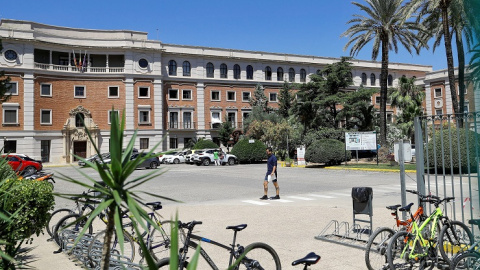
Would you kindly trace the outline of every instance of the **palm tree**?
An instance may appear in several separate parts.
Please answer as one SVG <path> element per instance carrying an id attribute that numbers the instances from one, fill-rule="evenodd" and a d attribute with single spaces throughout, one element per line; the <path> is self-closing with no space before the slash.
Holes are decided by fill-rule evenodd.
<path id="1" fill-rule="evenodd" d="M 398 42 L 409 52 L 412 53 L 412 48 L 415 48 L 418 54 L 419 50 L 418 43 L 426 47 L 428 46 L 421 38 L 419 34 L 424 32 L 423 26 L 411 21 L 407 21 L 411 18 L 405 15 L 403 0 L 365 0 L 369 6 L 354 2 L 351 2 L 368 15 L 355 15 L 347 24 L 354 24 L 340 36 L 345 37 L 349 37 L 350 39 L 343 49 L 347 49 L 351 45 L 350 56 L 357 55 L 364 46 L 373 41 L 372 58 L 374 60 L 378 57 L 379 51 L 381 51 L 382 59 L 380 82 L 380 142 L 382 146 L 386 146 L 386 117 L 387 85 L 389 54 L 390 49 L 398 53 Z"/>

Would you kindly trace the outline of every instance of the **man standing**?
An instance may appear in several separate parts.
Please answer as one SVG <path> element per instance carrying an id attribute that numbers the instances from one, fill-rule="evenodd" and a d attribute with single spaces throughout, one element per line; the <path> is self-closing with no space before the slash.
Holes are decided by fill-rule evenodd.
<path id="1" fill-rule="evenodd" d="M 219 166 L 220 165 L 219 162 L 219 157 L 218 150 L 216 149 L 213 154 L 214 156 L 214 160 L 215 166 Z"/>
<path id="2" fill-rule="evenodd" d="M 259 199 L 265 200 L 268 199 L 268 184 L 270 180 L 272 181 L 275 187 L 276 191 L 276 196 L 270 198 L 273 199 L 280 199 L 279 192 L 279 187 L 277 181 L 277 159 L 275 155 L 273 154 L 272 149 L 271 147 L 267 147 L 266 152 L 268 157 L 267 166 L 267 173 L 266 173 L 263 185 L 264 185 L 264 196 Z"/>

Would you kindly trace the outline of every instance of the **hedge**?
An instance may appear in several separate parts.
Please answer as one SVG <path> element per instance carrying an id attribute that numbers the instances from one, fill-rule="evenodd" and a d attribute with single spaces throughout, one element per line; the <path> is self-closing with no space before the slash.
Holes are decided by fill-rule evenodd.
<path id="1" fill-rule="evenodd" d="M 249 143 L 249 139 L 245 138 L 238 141 L 234 146 L 231 152 L 234 155 L 238 158 L 239 162 L 245 163 L 246 162 L 252 162 L 261 161 L 266 158 L 266 146 L 263 142 L 259 140 L 255 140 L 254 143 Z"/>
<path id="2" fill-rule="evenodd" d="M 316 163 L 326 163 L 327 165 L 334 164 L 339 164 L 347 158 L 347 160 L 351 159 L 351 155 L 350 151 L 345 152 L 345 144 L 340 141 L 332 139 L 323 139 L 313 142 L 306 150 L 305 157 L 306 161 Z"/>
<path id="3" fill-rule="evenodd" d="M 214 148 L 219 148 L 219 145 L 215 144 L 212 140 L 208 140 L 202 139 L 204 140 L 200 140 L 194 145 L 193 149 L 197 149 Z"/>

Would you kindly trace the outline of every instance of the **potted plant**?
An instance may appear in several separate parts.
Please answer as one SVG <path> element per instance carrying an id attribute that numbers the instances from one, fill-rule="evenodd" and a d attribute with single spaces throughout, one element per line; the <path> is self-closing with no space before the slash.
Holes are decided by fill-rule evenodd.
<path id="1" fill-rule="evenodd" d="M 287 167 L 291 167 L 292 161 L 289 156 L 286 156 L 285 161 L 285 166 Z"/>

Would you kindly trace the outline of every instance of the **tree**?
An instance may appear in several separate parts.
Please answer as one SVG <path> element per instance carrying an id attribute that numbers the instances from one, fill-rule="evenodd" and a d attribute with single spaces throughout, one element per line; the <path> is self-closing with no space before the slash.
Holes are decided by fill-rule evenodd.
<path id="1" fill-rule="evenodd" d="M 11 96 L 7 94 L 7 91 L 9 91 L 11 87 L 11 85 L 7 84 L 11 81 L 10 77 L 5 77 L 5 72 L 4 70 L 0 70 L 0 104 L 9 100 Z M 3 49 L 2 43 L 0 39 L 0 51 L 4 50 Z"/>
<path id="2" fill-rule="evenodd" d="M 352 129 L 356 125 L 359 131 L 370 131 L 374 130 L 375 110 L 374 106 L 371 101 L 372 95 L 378 91 L 376 89 L 368 88 L 364 88 L 362 85 L 358 90 L 354 92 L 350 92 L 344 97 L 343 102 L 343 107 L 339 114 L 339 118 L 345 119 L 345 129 Z"/>
<path id="3" fill-rule="evenodd" d="M 290 115 L 290 109 L 292 106 L 293 99 L 294 97 L 292 93 L 291 94 L 292 85 L 285 81 L 283 85 L 282 89 L 280 89 L 278 100 L 279 104 L 279 107 L 278 112 L 281 117 L 286 118 Z"/>
<path id="4" fill-rule="evenodd" d="M 387 86 L 389 55 L 390 49 L 398 53 L 398 43 L 402 44 L 408 52 L 412 53 L 412 48 L 415 48 L 417 53 L 419 53 L 419 47 L 415 44 L 419 43 L 425 47 L 429 47 L 421 38 L 418 32 L 423 33 L 424 27 L 410 20 L 410 15 L 404 11 L 403 0 L 365 0 L 369 6 L 354 2 L 353 3 L 368 15 L 367 16 L 355 14 L 348 24 L 353 24 L 340 36 L 350 38 L 344 48 L 345 50 L 352 45 L 350 52 L 351 57 L 357 55 L 368 43 L 373 42 L 372 57 L 373 60 L 377 59 L 379 52 L 381 52 L 382 63 L 381 67 L 380 86 L 380 143 L 386 146 L 386 133 L 387 129 L 386 120 Z"/>
<path id="5" fill-rule="evenodd" d="M 227 121 L 223 122 L 220 128 L 219 133 L 220 141 L 223 145 L 227 147 L 227 151 L 229 151 L 229 147 L 230 145 L 228 143 L 232 137 L 232 134 L 234 130 L 230 121 Z"/>
<path id="6" fill-rule="evenodd" d="M 254 91 L 253 95 L 254 96 L 250 98 L 249 103 L 252 107 L 258 107 L 262 109 L 262 111 L 268 112 L 268 100 L 264 92 L 264 89 L 262 85 L 261 84 L 257 84 Z"/>

